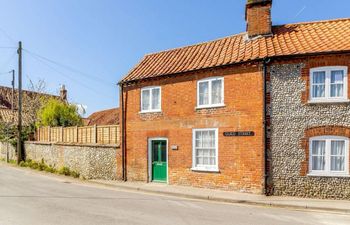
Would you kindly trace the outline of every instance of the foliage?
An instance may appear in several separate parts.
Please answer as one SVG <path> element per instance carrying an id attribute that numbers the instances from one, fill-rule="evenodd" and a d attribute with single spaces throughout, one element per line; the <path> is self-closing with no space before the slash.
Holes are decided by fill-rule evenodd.
<path id="1" fill-rule="evenodd" d="M 39 80 L 36 82 L 31 81 L 33 80 L 29 80 L 29 84 L 28 89 L 30 91 L 24 91 L 23 93 L 22 108 L 23 114 L 28 124 L 34 124 L 37 118 L 37 114 L 39 109 L 51 98 L 51 96 L 46 94 L 46 84 L 44 80 Z"/>
<path id="2" fill-rule="evenodd" d="M 70 105 L 68 104 L 53 98 L 51 98 L 41 107 L 38 113 L 37 124 L 38 127 L 43 126 L 77 126 L 82 125 L 82 120 L 79 114 L 78 115 L 77 107 L 74 105 Z"/>
<path id="3" fill-rule="evenodd" d="M 75 178 L 77 178 L 81 175 L 78 172 L 70 170 L 68 167 L 63 167 L 59 169 L 58 172 L 59 174 L 67 176 L 71 176 Z"/>
<path id="4" fill-rule="evenodd" d="M 17 145 L 17 126 L 12 124 L 0 123 L 0 141 L 3 142 L 7 142 L 14 146 L 15 148 Z M 30 125 L 28 126 L 24 126 L 22 129 L 21 138 L 22 142 L 25 141 L 29 140 L 31 135 L 34 133 L 34 129 L 35 129 L 34 125 Z"/>
<path id="5" fill-rule="evenodd" d="M 67 176 L 71 176 L 75 178 L 79 178 L 80 176 L 80 174 L 78 172 L 71 170 L 67 167 L 62 167 L 58 170 L 51 166 L 46 164 L 42 158 L 41 162 L 37 162 L 30 159 L 25 160 L 27 161 L 21 161 L 19 165 L 22 167 L 29 167 L 29 168 L 41 171 L 45 171 L 51 173 L 56 173 Z"/>

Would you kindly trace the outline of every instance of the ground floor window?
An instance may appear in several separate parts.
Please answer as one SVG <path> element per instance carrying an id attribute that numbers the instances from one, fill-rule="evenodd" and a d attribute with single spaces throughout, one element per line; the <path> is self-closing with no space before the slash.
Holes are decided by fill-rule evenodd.
<path id="1" fill-rule="evenodd" d="M 310 163 L 309 168 L 310 174 L 335 176 L 338 175 L 349 175 L 349 143 L 348 138 L 344 137 L 334 136 L 320 136 L 318 137 L 314 137 L 310 139 Z"/>
<path id="2" fill-rule="evenodd" d="M 193 170 L 210 171 L 218 171 L 218 128 L 211 128 L 209 129 L 193 129 L 193 136 Z"/>

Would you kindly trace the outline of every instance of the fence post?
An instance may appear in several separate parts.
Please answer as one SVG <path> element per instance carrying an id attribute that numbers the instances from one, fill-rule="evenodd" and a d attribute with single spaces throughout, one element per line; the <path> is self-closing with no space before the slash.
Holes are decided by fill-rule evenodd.
<path id="1" fill-rule="evenodd" d="M 48 142 L 51 142 L 51 128 L 52 127 L 48 126 Z"/>
<path id="2" fill-rule="evenodd" d="M 93 143 L 95 143 L 96 144 L 98 140 L 97 126 L 95 123 L 94 128 L 94 139 Z"/>
<path id="3" fill-rule="evenodd" d="M 60 129 L 61 133 L 61 136 L 60 141 L 63 142 L 64 142 L 63 136 L 64 134 L 63 126 L 62 125 Z"/>
<path id="4" fill-rule="evenodd" d="M 79 139 L 78 138 L 78 126 L 75 126 L 75 141 L 77 144 Z"/>

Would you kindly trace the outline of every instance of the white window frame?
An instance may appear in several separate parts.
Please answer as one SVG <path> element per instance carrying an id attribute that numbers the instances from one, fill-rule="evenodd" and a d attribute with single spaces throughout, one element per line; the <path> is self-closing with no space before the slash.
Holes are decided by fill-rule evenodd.
<path id="1" fill-rule="evenodd" d="M 218 148 L 219 144 L 217 143 L 219 142 L 218 137 L 218 128 L 203 128 L 201 129 L 193 129 L 192 132 L 192 166 L 191 170 L 196 171 L 216 172 L 219 172 L 219 165 L 218 159 L 219 161 Z M 215 131 L 215 154 L 216 156 L 215 161 L 215 165 L 209 166 L 197 166 L 196 163 L 196 137 L 195 139 L 197 130 L 198 131 Z"/>
<path id="2" fill-rule="evenodd" d="M 209 77 L 211 78 L 207 78 L 200 80 L 197 81 L 197 107 L 195 108 L 207 108 L 220 107 L 225 106 L 224 103 L 224 78 L 222 77 Z M 212 104 L 212 82 L 217 80 L 221 80 L 222 84 L 221 93 L 222 98 L 221 103 L 216 104 Z M 208 82 L 208 99 L 209 103 L 204 105 L 200 105 L 199 92 L 199 84 L 202 83 L 206 83 L 204 82 Z"/>
<path id="3" fill-rule="evenodd" d="M 322 102 L 344 102 L 349 101 L 348 98 L 348 67 L 346 66 L 328 66 L 326 67 L 319 67 L 310 69 L 310 76 L 309 74 L 310 79 L 309 100 L 309 102 L 313 103 Z M 343 85 L 343 96 L 341 97 L 332 97 L 330 96 L 331 90 L 331 71 L 335 71 L 337 70 L 341 70 L 344 72 Z M 325 97 L 314 97 L 312 96 L 313 92 L 313 73 L 316 72 L 325 72 Z"/>
<path id="4" fill-rule="evenodd" d="M 162 91 L 160 86 L 151 86 L 147 87 L 141 88 L 140 97 L 140 112 L 142 113 L 157 112 L 161 112 L 162 106 L 162 95 Z M 152 109 L 153 104 L 152 97 L 152 93 L 154 89 L 159 89 L 159 109 Z M 142 104 L 143 102 L 143 91 L 145 91 L 148 90 L 150 91 L 149 106 L 151 107 L 147 110 L 143 110 Z"/>
<path id="5" fill-rule="evenodd" d="M 340 136 L 317 136 L 309 139 L 309 171 L 308 175 L 313 176 L 349 176 L 349 138 Z M 338 140 L 345 141 L 345 166 L 344 164 L 345 171 L 331 171 L 331 141 L 336 141 Z M 312 170 L 312 142 L 315 141 L 324 141 L 326 142 L 325 157 L 325 170 L 319 171 L 321 170 Z"/>

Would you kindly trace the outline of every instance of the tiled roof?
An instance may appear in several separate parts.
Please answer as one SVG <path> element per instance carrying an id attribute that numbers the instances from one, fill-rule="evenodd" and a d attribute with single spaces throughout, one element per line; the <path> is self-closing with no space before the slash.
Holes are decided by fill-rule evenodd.
<path id="1" fill-rule="evenodd" d="M 273 26 L 273 35 L 249 40 L 246 33 L 239 34 L 212 41 L 170 50 L 160 52 L 146 55 L 123 79 L 122 82 L 126 82 L 155 77 L 191 71 L 213 67 L 227 65 L 270 57 L 334 52 L 350 50 L 350 18 L 344 19 L 333 20 Z"/>
<path id="2" fill-rule="evenodd" d="M 0 108 L 6 108 L 10 109 L 11 108 L 12 96 L 12 88 L 3 86 L 0 86 Z M 60 99 L 60 97 L 56 95 L 53 95 L 35 92 L 33 91 L 23 90 L 23 96 L 35 96 L 52 97 L 58 99 Z M 16 88 L 15 90 L 14 100 L 15 106 L 13 107 L 17 108 L 18 96 L 18 91 Z"/>
<path id="3" fill-rule="evenodd" d="M 85 125 L 114 125 L 119 124 L 119 108 L 112 108 L 114 109 L 109 109 L 101 111 L 96 112 L 92 114 L 84 121 Z"/>
<path id="4" fill-rule="evenodd" d="M 0 107 L 0 123 L 4 123 L 8 124 L 12 123 L 17 124 L 18 119 L 18 115 L 17 111 L 14 111 L 14 114 L 13 114 L 11 109 L 7 109 L 3 108 Z M 22 122 L 25 126 L 30 124 L 30 118 L 26 113 L 22 113 Z"/>

